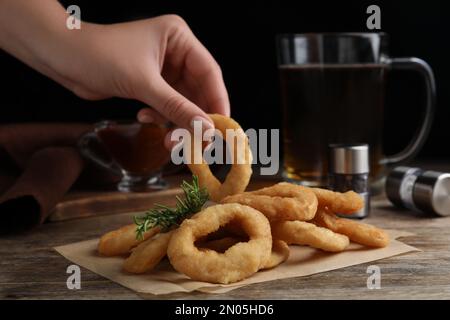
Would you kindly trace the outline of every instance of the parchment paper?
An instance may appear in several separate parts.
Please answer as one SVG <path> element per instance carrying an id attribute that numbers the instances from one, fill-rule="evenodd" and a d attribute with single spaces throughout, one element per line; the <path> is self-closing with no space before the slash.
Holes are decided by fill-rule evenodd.
<path id="1" fill-rule="evenodd" d="M 290 246 L 290 256 L 288 260 L 274 269 L 259 272 L 244 280 L 230 285 L 221 285 L 191 280 L 186 276 L 175 271 L 166 259 L 159 264 L 156 269 L 147 274 L 137 275 L 128 274 L 122 271 L 124 257 L 103 257 L 98 255 L 96 250 L 98 238 L 57 247 L 54 249 L 69 260 L 77 264 L 139 293 L 148 293 L 158 295 L 179 292 L 190 292 L 196 290 L 211 293 L 224 293 L 246 285 L 268 281 L 309 275 L 373 261 L 397 255 L 420 250 L 396 240 L 391 240 L 391 244 L 387 248 L 371 249 L 352 243 L 343 253 L 329 253 L 303 246 Z M 389 229 L 391 239 L 413 235 L 411 233 Z"/>

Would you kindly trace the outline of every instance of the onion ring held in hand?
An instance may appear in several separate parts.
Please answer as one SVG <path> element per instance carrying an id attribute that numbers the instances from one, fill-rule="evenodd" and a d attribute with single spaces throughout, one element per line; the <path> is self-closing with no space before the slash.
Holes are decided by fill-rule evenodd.
<path id="1" fill-rule="evenodd" d="M 207 163 L 202 158 L 202 163 L 198 164 L 194 163 L 192 156 L 188 164 L 187 164 L 192 173 L 197 176 L 201 187 L 206 187 L 210 195 L 212 201 L 218 202 L 226 196 L 244 192 L 250 180 L 252 172 L 251 166 L 252 160 L 252 155 L 247 136 L 238 123 L 232 119 L 218 114 L 208 114 L 213 121 L 216 129 L 221 132 L 225 141 L 226 135 L 226 129 L 233 129 L 236 135 L 232 141 L 226 141 L 230 151 L 233 150 L 233 164 L 223 184 L 213 175 Z M 191 156 L 196 151 L 192 152 L 194 144 L 192 140 L 191 145 Z"/>
<path id="2" fill-rule="evenodd" d="M 311 223 L 300 221 L 281 221 L 272 224 L 272 234 L 274 239 L 280 239 L 284 241 L 288 244 L 306 245 L 329 252 L 339 252 L 344 250 L 349 244 L 349 238 L 344 235 L 336 233 L 328 229 L 317 226 Z"/>
<path id="3" fill-rule="evenodd" d="M 348 219 L 338 217 L 325 209 L 319 209 L 313 221 L 317 225 L 327 228 L 335 232 L 343 234 L 349 237 L 351 241 L 370 247 L 386 247 L 389 243 L 389 235 L 383 230 L 374 226 Z"/>
<path id="4" fill-rule="evenodd" d="M 106 256 L 114 256 L 127 254 L 134 247 L 145 240 L 152 237 L 156 234 L 160 232 L 160 227 L 155 227 L 151 229 L 144 233 L 142 239 L 136 239 L 136 224 L 131 224 L 112 231 L 107 233 L 102 236 L 99 241 L 98 247 L 98 251 L 101 255 Z"/>
<path id="5" fill-rule="evenodd" d="M 161 233 L 152 238 L 146 240 L 133 249 L 132 254 L 124 261 L 123 269 L 128 272 L 138 274 L 144 273 L 151 270 L 166 256 L 168 244 L 173 231 L 170 231 L 165 233 Z"/>
<path id="6" fill-rule="evenodd" d="M 222 201 L 222 203 L 238 203 L 250 206 L 263 213 L 270 221 L 289 220 L 298 220 L 307 221 L 313 218 L 317 209 L 318 203 L 317 198 L 310 188 L 284 182 L 282 182 L 275 185 L 250 192 L 247 192 L 226 197 Z"/>
<path id="7" fill-rule="evenodd" d="M 319 207 L 326 207 L 330 208 L 334 212 L 344 214 L 350 214 L 356 212 L 360 210 L 364 207 L 364 202 L 361 196 L 353 191 L 348 191 L 344 193 L 337 192 L 325 189 L 317 188 L 310 188 L 315 194 L 318 200 Z"/>
<path id="8" fill-rule="evenodd" d="M 176 270 L 187 275 L 194 280 L 225 284 L 235 282 L 250 276 L 263 267 L 269 259 L 271 254 L 272 240 L 269 222 L 265 216 L 253 208 L 237 204 L 224 204 L 209 207 L 196 214 L 190 219 L 185 220 L 174 232 L 169 243 L 167 254 L 172 265 Z M 249 241 L 237 243 L 222 253 L 211 250 L 200 250 L 194 244 L 196 240 L 213 232 L 231 221 L 238 221 L 243 230 L 247 233 Z"/>

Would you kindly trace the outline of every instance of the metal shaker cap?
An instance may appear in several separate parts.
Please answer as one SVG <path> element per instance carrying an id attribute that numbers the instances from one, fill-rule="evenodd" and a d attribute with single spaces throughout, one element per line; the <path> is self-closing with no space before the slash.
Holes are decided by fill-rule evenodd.
<path id="1" fill-rule="evenodd" d="M 408 208 L 416 211 L 420 211 L 416 206 L 413 200 L 413 188 L 418 176 L 422 174 L 423 170 L 419 168 L 403 166 L 399 166 L 392 169 L 392 170 L 387 177 L 385 187 L 387 198 L 395 205 L 399 207 Z"/>
<path id="2" fill-rule="evenodd" d="M 450 216 L 450 173 L 446 173 L 434 171 L 426 171 L 419 168 L 414 168 L 401 166 L 394 168 L 388 176 L 386 182 L 386 194 L 390 201 L 397 206 L 404 207 L 417 211 L 434 213 L 440 216 Z"/>
<path id="3" fill-rule="evenodd" d="M 426 212 L 428 211 L 432 211 L 441 216 L 450 216 L 450 174 L 433 171 L 425 171 L 418 177 L 414 186 L 413 196 L 414 202 L 418 208 Z"/>
<path id="4" fill-rule="evenodd" d="M 360 174 L 369 173 L 369 148 L 367 144 L 330 144 L 329 146 L 330 158 L 329 171 L 333 173 L 342 174 Z"/>

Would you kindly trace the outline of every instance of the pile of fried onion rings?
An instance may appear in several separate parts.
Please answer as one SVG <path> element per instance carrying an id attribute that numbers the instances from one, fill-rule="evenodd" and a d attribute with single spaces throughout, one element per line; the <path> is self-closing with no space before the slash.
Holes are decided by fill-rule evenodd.
<path id="1" fill-rule="evenodd" d="M 251 176 L 251 155 L 247 139 L 244 148 L 244 164 L 234 164 L 223 184 L 213 176 L 206 163 L 189 165 L 192 173 L 198 176 L 201 185 L 207 188 L 212 198 L 217 204 L 208 207 L 186 219 L 177 227 L 162 233 L 158 227 L 148 230 L 142 239 L 136 239 L 135 225 L 129 225 L 105 234 L 99 241 L 98 250 L 102 256 L 126 256 L 122 270 L 129 273 L 139 274 L 150 272 L 163 259 L 167 256 L 174 269 L 194 280 L 214 283 L 227 284 L 236 282 L 246 278 L 261 270 L 274 268 L 289 258 L 289 245 L 309 246 L 326 252 L 335 253 L 344 251 L 352 241 L 373 248 L 386 247 L 389 243 L 389 236 L 383 229 L 352 220 L 339 217 L 335 213 L 350 214 L 361 209 L 364 204 L 359 195 L 352 191 L 341 193 L 323 189 L 306 187 L 284 182 L 250 192 L 245 192 Z M 227 128 L 240 129 L 239 124 L 227 117 L 216 115 L 210 115 L 217 129 L 224 132 Z"/>

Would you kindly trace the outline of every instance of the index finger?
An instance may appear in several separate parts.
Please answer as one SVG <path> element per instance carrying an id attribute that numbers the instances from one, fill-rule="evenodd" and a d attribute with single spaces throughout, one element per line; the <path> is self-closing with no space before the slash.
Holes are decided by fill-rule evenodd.
<path id="1" fill-rule="evenodd" d="M 189 52 L 186 58 L 186 68 L 188 72 L 197 83 L 199 89 L 204 97 L 207 104 L 207 113 L 218 113 L 226 116 L 230 116 L 230 105 L 227 90 L 223 78 L 221 68 L 209 52 L 193 34 L 194 39 L 194 47 Z"/>

